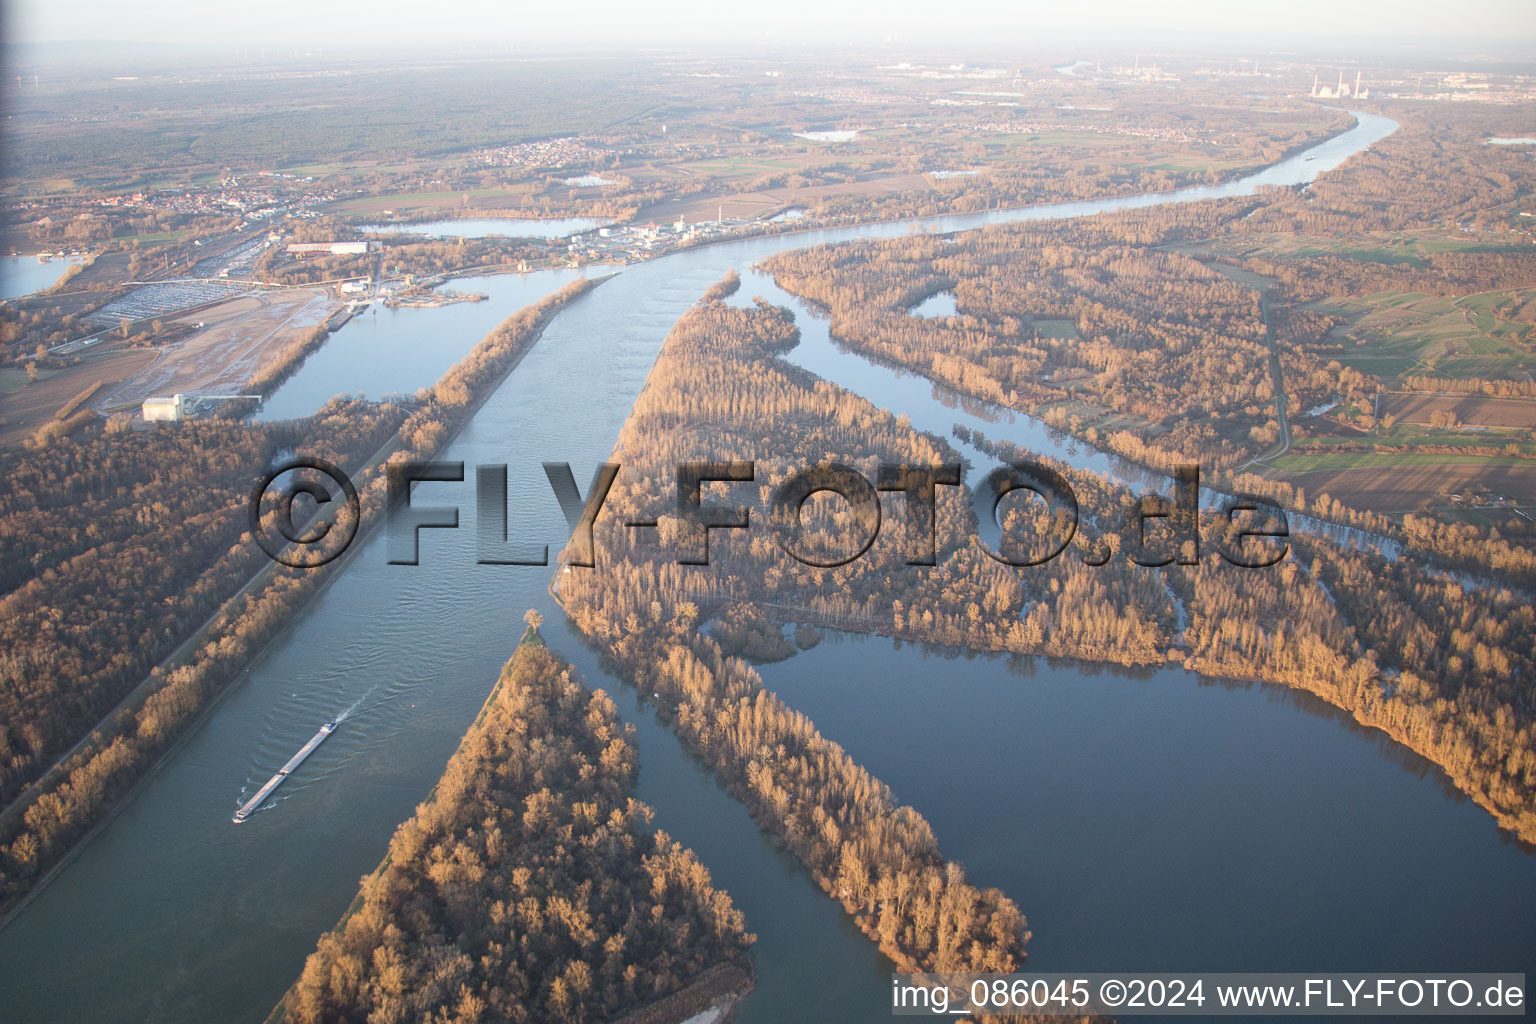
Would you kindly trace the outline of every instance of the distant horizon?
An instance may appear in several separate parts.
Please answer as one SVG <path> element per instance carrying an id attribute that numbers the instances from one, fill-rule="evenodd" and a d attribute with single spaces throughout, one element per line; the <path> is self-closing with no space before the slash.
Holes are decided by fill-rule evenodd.
<path id="1" fill-rule="evenodd" d="M 1294 0 L 1286 5 L 1191 0 L 1153 5 L 1125 0 L 1082 0 L 1074 6 L 978 1 L 946 7 L 944 19 L 935 25 L 931 6 L 905 3 L 835 7 L 788 0 L 759 15 L 722 14 L 727 8 L 694 0 L 672 0 L 642 7 L 606 0 L 582 4 L 578 20 L 546 8 L 516 10 L 479 0 L 444 0 L 431 6 L 349 0 L 322 5 L 273 0 L 258 12 L 177 0 L 155 3 L 82 0 L 66 7 L 43 0 L 11 0 L 3 13 L 5 47 L 108 45 L 164 47 L 325 49 L 348 53 L 496 48 L 631 50 L 658 47 L 675 51 L 701 46 L 748 50 L 790 46 L 873 46 L 915 50 L 960 48 L 982 52 L 1065 44 L 1243 47 L 1450 51 L 1486 50 L 1504 57 L 1536 44 L 1536 14 L 1527 0 L 1468 0 L 1454 5 L 1432 2 Z"/>
<path id="2" fill-rule="evenodd" d="M 1257 38 L 1186 33 L 1151 37 L 1139 33 L 1135 44 L 1109 38 L 1087 39 L 1073 33 L 1039 38 L 1016 46 L 935 39 L 903 43 L 821 39 L 795 43 L 769 39 L 719 41 L 683 39 L 671 44 L 647 40 L 623 44 L 610 40 L 547 39 L 498 44 L 352 42 L 324 44 L 246 40 L 203 43 L 139 39 L 0 40 L 0 64 L 16 69 L 33 64 L 91 64 L 105 73 L 126 69 L 141 70 L 144 61 L 174 61 L 166 70 L 211 67 L 253 67 L 334 61 L 518 61 L 715 59 L 757 61 L 825 60 L 838 55 L 891 61 L 954 62 L 976 68 L 1100 58 L 1106 66 L 1141 60 L 1228 60 L 1247 63 L 1326 63 L 1340 66 L 1410 64 L 1460 70 L 1486 69 L 1536 75 L 1536 50 L 1524 42 L 1503 40 L 1502 44 L 1379 38 L 1370 40 Z"/>

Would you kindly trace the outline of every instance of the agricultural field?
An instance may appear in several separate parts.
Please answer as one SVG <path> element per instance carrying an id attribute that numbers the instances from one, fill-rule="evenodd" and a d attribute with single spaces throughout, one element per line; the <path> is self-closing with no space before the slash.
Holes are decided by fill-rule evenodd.
<path id="1" fill-rule="evenodd" d="M 1350 453 L 1289 453 L 1275 458 L 1264 475 L 1303 488 L 1310 501 L 1325 493 L 1348 506 L 1386 514 L 1444 512 L 1463 503 L 1457 496 L 1478 496 L 1478 500 L 1508 500 L 1528 509 L 1536 504 L 1536 460 L 1501 456 L 1431 453 Z"/>
<path id="2" fill-rule="evenodd" d="M 1536 325 L 1513 318 L 1520 315 L 1529 320 L 1536 289 L 1508 289 L 1450 299 L 1418 293 L 1385 292 L 1315 303 L 1313 309 L 1350 318 L 1348 324 L 1335 329 L 1331 337 L 1339 344 L 1335 359 L 1391 383 L 1406 375 L 1419 374 L 1453 378 L 1522 378 L 1536 370 Z"/>
<path id="3" fill-rule="evenodd" d="M 93 353 L 80 362 L 65 368 L 38 369 L 37 380 L 31 380 L 20 366 L 0 366 L 0 446 L 15 444 L 32 436 L 43 425 L 51 420 L 59 409 L 97 381 L 103 381 L 103 391 L 141 371 L 155 360 L 157 353 L 147 349 L 118 348 Z"/>
<path id="4" fill-rule="evenodd" d="M 1504 247 L 1491 246 L 1486 238 L 1459 232 L 1439 230 L 1419 230 L 1334 237 L 1302 234 L 1243 234 L 1191 244 L 1170 246 L 1174 250 L 1200 252 L 1236 259 L 1256 257 L 1274 259 L 1294 258 L 1299 259 L 1324 255 L 1341 256 L 1365 262 L 1422 267 L 1427 265 L 1427 257 L 1439 254 L 1498 250 Z M 1510 245 L 1508 251 L 1528 251 L 1528 247 Z"/>
<path id="5" fill-rule="evenodd" d="M 1304 417 L 1294 426 L 1294 449 L 1268 462 L 1263 474 L 1303 488 L 1310 496 L 1325 493 L 1353 507 L 1384 513 L 1422 512 L 1453 513 L 1475 494 L 1484 499 L 1509 499 L 1525 507 L 1536 503 L 1536 401 L 1475 396 L 1384 393 L 1379 402 L 1380 418 L 1373 429 L 1353 428 L 1323 417 Z M 1362 445 L 1379 449 L 1362 452 Z"/>
<path id="6" fill-rule="evenodd" d="M 126 233 L 114 235 L 114 241 L 142 245 L 174 245 L 179 244 L 193 237 L 194 232 L 187 230 L 172 230 L 159 232 L 141 233 Z"/>
<path id="7" fill-rule="evenodd" d="M 1429 425 L 1443 424 L 1451 429 L 1456 425 L 1479 428 L 1508 428 L 1528 432 L 1536 429 L 1536 400 L 1499 398 L 1477 395 L 1454 395 L 1405 392 L 1387 392 L 1380 397 L 1379 411 L 1384 420 L 1388 415 L 1400 424 Z"/>

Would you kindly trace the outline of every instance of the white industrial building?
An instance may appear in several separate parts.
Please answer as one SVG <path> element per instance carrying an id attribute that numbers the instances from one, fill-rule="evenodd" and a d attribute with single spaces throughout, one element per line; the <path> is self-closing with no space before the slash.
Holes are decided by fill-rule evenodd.
<path id="1" fill-rule="evenodd" d="M 361 255 L 377 247 L 379 243 L 370 241 L 334 241 L 332 242 L 304 243 L 292 243 L 286 246 L 286 252 L 290 255 L 300 258 L 328 255 Z"/>
<path id="2" fill-rule="evenodd" d="M 184 418 L 185 410 L 184 394 L 177 393 L 169 397 L 153 397 L 145 400 L 142 404 L 141 410 L 143 421 L 179 421 Z"/>

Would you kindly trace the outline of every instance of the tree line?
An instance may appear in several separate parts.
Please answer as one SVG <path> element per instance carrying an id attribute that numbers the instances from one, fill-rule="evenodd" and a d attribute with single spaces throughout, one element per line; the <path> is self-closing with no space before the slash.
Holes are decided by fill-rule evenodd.
<path id="1" fill-rule="evenodd" d="M 693 853 L 650 825 L 652 811 L 633 797 L 638 766 L 631 728 L 621 724 L 609 696 L 583 687 L 566 664 L 529 630 L 428 799 L 397 829 L 379 870 L 364 878 L 358 902 L 337 927 L 323 935 L 281 1008 L 293 1024 L 431 1021 L 575 1022 L 609 1020 L 678 992 L 713 969 L 729 968 L 738 991 L 751 984 L 744 919 Z"/>

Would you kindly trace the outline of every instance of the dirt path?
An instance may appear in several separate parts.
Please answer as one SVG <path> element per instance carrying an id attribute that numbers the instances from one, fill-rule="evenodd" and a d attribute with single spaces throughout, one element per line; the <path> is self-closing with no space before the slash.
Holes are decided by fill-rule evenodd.
<path id="1" fill-rule="evenodd" d="M 1280 429 L 1279 441 L 1274 449 L 1257 456 L 1235 469 L 1235 473 L 1242 472 L 1252 465 L 1267 462 L 1286 453 L 1291 446 L 1292 437 L 1288 419 L 1288 396 L 1285 389 L 1269 295 L 1269 281 L 1248 271 L 1213 262 L 1205 265 L 1237 283 L 1254 290 L 1259 296 L 1261 318 L 1264 325 L 1277 422 Z"/>

